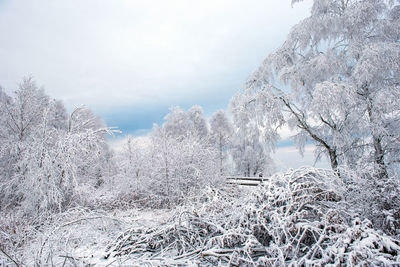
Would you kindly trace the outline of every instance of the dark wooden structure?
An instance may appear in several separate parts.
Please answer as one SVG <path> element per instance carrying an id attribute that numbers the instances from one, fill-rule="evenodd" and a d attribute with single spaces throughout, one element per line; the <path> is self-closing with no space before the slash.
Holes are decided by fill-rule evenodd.
<path id="1" fill-rule="evenodd" d="M 228 184 L 245 186 L 257 186 L 269 180 L 265 177 L 239 177 L 227 176 L 229 177 L 225 177 L 227 185 Z"/>

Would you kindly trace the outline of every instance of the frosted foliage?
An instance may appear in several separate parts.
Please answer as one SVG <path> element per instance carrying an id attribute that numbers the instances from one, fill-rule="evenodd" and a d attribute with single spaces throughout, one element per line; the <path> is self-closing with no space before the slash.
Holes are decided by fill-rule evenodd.
<path id="1" fill-rule="evenodd" d="M 232 125 L 228 118 L 223 110 L 218 110 L 218 111 L 214 113 L 210 119 L 211 133 L 212 134 L 216 136 L 220 136 L 229 137 L 232 133 Z"/>
<path id="2" fill-rule="evenodd" d="M 107 128 L 96 128 L 98 124 L 90 111 L 83 107 L 76 109 L 69 117 L 61 102 L 49 99 L 43 90 L 38 89 L 32 78 L 25 78 L 13 97 L 2 97 L 1 102 L 2 118 L 5 122 L 4 127 L 7 134 L 1 138 L 1 152 L 0 156 L 4 165 L 1 172 L 0 185 L 1 196 L 0 205 L 2 209 L 18 206 L 24 215 L 32 215 L 54 211 L 60 211 L 71 205 L 75 205 L 86 197 L 82 191 L 99 184 L 102 175 L 101 166 L 106 166 L 105 162 L 106 152 L 105 134 L 111 131 Z"/>
<path id="3" fill-rule="evenodd" d="M 264 59 L 245 84 L 245 89 L 232 98 L 230 104 L 231 117 L 220 109 L 207 121 L 200 106 L 194 106 L 187 110 L 172 106 L 163 124 L 155 125 L 151 133 L 143 137 L 128 136 L 114 152 L 108 149 L 106 135 L 116 132 L 84 105 L 69 113 L 61 102 L 50 98 L 30 77 L 24 78 L 12 96 L 0 89 L 0 265 L 6 265 L 4 258 L 16 265 L 141 265 L 260 266 L 400 266 L 400 183 L 400 0 L 314 0 L 310 15 L 293 27 L 282 45 Z M 332 170 L 305 168 L 274 174 L 274 164 L 270 155 L 280 138 L 279 131 L 287 125 L 293 132 L 293 140 L 301 153 L 311 141 L 315 146 L 316 159 L 326 156 L 330 161 Z M 262 174 L 265 178 L 260 186 L 249 188 L 229 184 L 222 178 L 227 175 L 257 176 Z M 163 222 L 141 219 L 150 213 L 154 218 L 163 213 Z M 292 6 L 303 0 L 291 0 Z M 167 221 L 166 216 L 173 213 Z"/>
<path id="4" fill-rule="evenodd" d="M 400 238 L 400 187 L 397 177 L 394 176 L 387 179 L 376 179 L 376 175 L 373 166 L 371 166 L 362 170 L 359 169 L 355 171 L 346 170 L 342 170 L 347 186 L 346 199 L 357 213 L 368 219 L 373 223 L 374 227 L 382 230 L 389 235 Z"/>
<path id="5" fill-rule="evenodd" d="M 219 110 L 213 114 L 210 119 L 210 141 L 218 151 L 219 155 L 219 160 L 220 174 L 223 175 L 229 174 L 228 172 L 229 168 L 228 159 L 228 153 L 231 147 L 233 134 L 233 127 L 232 123 L 228 118 L 223 110 Z"/>
<path id="6" fill-rule="evenodd" d="M 149 144 L 143 143 L 131 136 L 128 136 L 126 140 L 122 146 L 122 151 L 116 154 L 115 156 L 118 168 L 119 174 L 123 180 L 117 180 L 115 185 L 120 193 L 125 194 L 130 194 L 133 192 L 138 193 L 142 189 L 149 185 L 150 179 L 146 177 L 151 167 L 151 160 L 150 149 Z"/>
<path id="7" fill-rule="evenodd" d="M 10 127 L 6 126 L 9 123 L 7 113 L 5 112 L 0 112 L 0 125 L 3 125 L 0 128 L 0 177 L 6 177 L 8 171 L 10 171 L 9 168 L 8 160 L 10 160 L 9 151 L 9 146 L 8 148 L 5 144 L 7 139 L 10 133 Z M 1 111 L 5 111 L 5 106 L 10 104 L 11 100 L 11 98 L 5 93 L 1 87 L 0 88 L 0 107 Z"/>
<path id="8" fill-rule="evenodd" d="M 191 134 L 192 128 L 192 126 L 188 115 L 185 111 L 178 107 L 173 107 L 170 109 L 170 113 L 165 116 L 165 121 L 166 121 L 163 125 L 163 129 L 164 129 L 168 136 L 180 139 L 182 139 L 186 137 Z"/>
<path id="9" fill-rule="evenodd" d="M 2 106 L 3 110 L 8 118 L 7 126 L 11 132 L 15 139 L 15 141 L 23 141 L 31 136 L 33 131 L 37 130 L 37 125 L 41 123 L 42 116 L 49 104 L 49 98 L 45 95 L 43 90 L 37 87 L 32 78 L 24 78 L 22 82 L 19 85 L 19 89 L 15 92 L 15 96 L 10 103 L 5 102 Z"/>
<path id="10" fill-rule="evenodd" d="M 244 95 L 235 96 L 231 101 L 231 108 L 233 115 L 234 135 L 233 133 L 231 154 L 235 165 L 235 170 L 236 174 L 247 176 L 257 176 L 262 173 L 269 174 L 273 172 L 274 166 L 273 161 L 269 155 L 269 152 L 273 149 L 273 145 L 277 139 L 277 134 L 266 127 L 265 116 L 263 116 L 263 112 L 260 112 L 257 101 L 248 98 L 252 96 Z M 275 117 L 270 119 L 278 124 L 280 119 Z M 273 102 L 270 108 L 274 108 Z"/>
<path id="11" fill-rule="evenodd" d="M 267 57 L 247 82 L 245 92 L 237 95 L 231 102 L 238 109 L 252 109 L 252 119 L 265 128 L 266 133 L 276 133 L 275 129 L 285 121 L 300 131 L 294 140 L 301 151 L 308 140 L 317 144 L 317 156 L 323 153 L 329 158 L 333 169 L 337 169 L 339 165 L 357 165 L 374 164 L 379 171 L 378 176 L 387 177 L 389 172 L 393 173 L 400 154 L 391 153 L 394 142 L 398 144 L 398 130 L 393 131 L 399 119 L 399 103 L 400 85 L 399 76 L 400 48 L 399 44 L 400 30 L 400 7 L 398 1 L 372 0 L 315 0 L 309 17 L 294 26 L 281 47 Z M 359 163 L 353 164 L 357 158 Z"/>
<path id="12" fill-rule="evenodd" d="M 104 127 L 105 127 L 105 123 L 91 111 L 91 110 L 84 106 L 82 106 L 77 108 L 70 114 L 68 124 L 68 131 L 71 132 L 77 132 L 84 131 L 88 129 L 100 129 Z"/>
<path id="13" fill-rule="evenodd" d="M 50 122 L 51 127 L 53 127 L 57 129 L 61 129 L 65 130 L 67 128 L 68 122 L 68 115 L 67 111 L 62 102 L 58 100 L 54 100 L 53 108 L 52 108 L 51 112 L 54 113 L 50 116 L 53 118 Z"/>
<path id="14" fill-rule="evenodd" d="M 165 122 L 163 125 L 163 129 L 167 132 L 168 136 L 180 139 L 191 136 L 196 136 L 197 138 L 201 138 L 206 139 L 208 135 L 208 127 L 206 121 L 204 117 L 202 108 L 199 106 L 192 106 L 187 113 L 179 107 L 174 107 L 170 108 L 170 113 L 165 116 Z"/>
<path id="15" fill-rule="evenodd" d="M 189 117 L 192 123 L 193 127 L 194 134 L 200 137 L 201 138 L 206 138 L 208 134 L 208 127 L 205 119 L 203 113 L 203 109 L 199 106 L 195 106 L 191 107 L 188 112 Z"/>
<path id="16" fill-rule="evenodd" d="M 376 265 L 399 265 L 400 255 L 400 242 L 374 229 L 369 221 L 356 213 L 345 199 L 346 185 L 334 172 L 320 169 L 300 169 L 282 174 L 276 174 L 264 185 L 251 192 L 243 192 L 242 197 L 226 189 L 220 190 L 206 189 L 203 195 L 204 201 L 178 210 L 170 222 L 157 228 L 145 227 L 135 227 L 121 234 L 107 249 L 107 257 L 125 257 L 125 260 L 132 260 L 135 265 L 149 264 L 162 265 L 180 264 L 260 266 L 316 266 L 335 265 L 353 266 Z M 155 259 L 153 252 L 158 255 Z"/>
<path id="17" fill-rule="evenodd" d="M 153 180 L 152 187 L 152 192 L 165 197 L 165 204 L 174 203 L 192 194 L 201 186 L 215 183 L 217 172 L 216 150 L 196 136 L 189 136 L 183 139 L 181 138 L 176 139 L 169 136 L 163 128 L 161 129 L 155 129 L 152 139 L 153 148 L 152 159 L 151 176 Z"/>
<path id="18" fill-rule="evenodd" d="M 43 142 L 39 143 L 38 146 L 32 146 L 32 151 L 26 151 L 27 171 L 24 175 L 25 177 L 23 186 L 20 190 L 21 194 L 25 194 L 24 201 L 27 211 L 38 209 L 43 211 L 52 209 L 61 210 L 66 206 L 71 205 L 73 201 L 79 201 L 81 198 L 80 194 L 87 194 L 85 191 L 80 192 L 81 189 L 88 190 L 86 186 L 80 186 L 86 184 L 94 186 L 98 181 L 95 180 L 97 174 L 94 169 L 100 158 L 105 140 L 101 136 L 102 133 L 97 130 L 91 129 L 77 132 L 62 132 L 56 131 L 52 133 L 57 138 L 54 143 L 49 146 L 46 142 L 46 136 L 43 136 Z M 43 180 L 41 177 L 47 177 Z M 82 195 L 83 199 L 86 196 Z"/>
<path id="19" fill-rule="evenodd" d="M 207 133 L 206 123 L 200 107 L 194 106 L 187 113 L 178 107 L 172 108 L 170 113 L 165 118 L 165 122 L 161 127 L 154 125 L 152 133 L 145 137 L 139 138 L 128 137 L 122 146 L 122 151 L 117 153 L 115 157 L 119 172 L 114 178 L 113 186 L 116 190 L 116 201 L 139 204 L 143 206 L 154 207 L 171 207 L 192 197 L 196 197 L 196 193 L 199 188 L 206 185 L 215 185 L 219 179 L 218 153 L 215 147 L 210 144 Z"/>

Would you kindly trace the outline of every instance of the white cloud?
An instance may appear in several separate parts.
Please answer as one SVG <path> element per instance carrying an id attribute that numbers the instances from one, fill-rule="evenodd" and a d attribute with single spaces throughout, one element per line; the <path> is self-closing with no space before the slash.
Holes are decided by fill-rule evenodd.
<path id="1" fill-rule="evenodd" d="M 90 105 L 97 111 L 123 106 L 158 105 L 162 103 L 170 105 L 184 101 L 210 97 L 214 94 L 222 94 L 233 95 L 255 67 L 261 62 L 264 57 L 281 43 L 291 26 L 307 15 L 309 7 L 309 3 L 302 3 L 291 9 L 289 1 L 267 0 L 233 1 L 224 0 L 214 1 L 209 0 L 205 1 L 177 0 L 172 1 L 106 0 L 73 0 L 67 1 L 37 0 L 27 1 L 5 1 L 0 4 L 0 33 L 2 40 L 0 44 L 0 83 L 11 91 L 24 75 L 33 74 L 51 96 L 64 100 L 69 107 L 84 103 Z"/>

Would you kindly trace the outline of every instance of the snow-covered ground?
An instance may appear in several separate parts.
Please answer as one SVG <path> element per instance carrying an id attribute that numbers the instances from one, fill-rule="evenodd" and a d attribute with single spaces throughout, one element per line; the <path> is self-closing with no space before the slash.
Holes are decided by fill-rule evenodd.
<path id="1" fill-rule="evenodd" d="M 139 227 L 152 227 L 165 224 L 171 215 L 171 210 L 147 210 L 130 209 L 126 210 L 113 210 L 108 212 L 75 210 L 66 213 L 58 217 L 56 221 L 42 228 L 37 234 L 35 239 L 24 248 L 24 261 L 29 265 L 33 265 L 39 261 L 43 265 L 76 265 L 117 266 L 121 265 L 121 259 L 111 258 L 105 259 L 105 254 L 107 246 L 123 232 L 130 228 Z"/>

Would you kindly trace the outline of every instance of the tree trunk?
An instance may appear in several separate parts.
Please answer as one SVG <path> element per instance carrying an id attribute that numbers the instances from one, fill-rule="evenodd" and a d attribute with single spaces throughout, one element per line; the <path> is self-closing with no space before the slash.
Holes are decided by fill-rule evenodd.
<path id="1" fill-rule="evenodd" d="M 378 168 L 378 174 L 380 178 L 387 178 L 388 176 L 387 169 L 384 160 L 384 152 L 382 146 L 381 138 L 379 137 L 373 136 L 374 152 L 374 158 Z"/>
<path id="2" fill-rule="evenodd" d="M 340 177 L 340 173 L 338 171 L 338 160 L 337 151 L 336 147 L 332 146 L 331 147 L 328 143 L 315 133 L 314 133 L 312 129 L 307 123 L 305 120 L 303 115 L 296 112 L 289 102 L 287 101 L 283 98 L 281 98 L 281 99 L 285 105 L 296 118 L 297 122 L 299 123 L 298 127 L 303 130 L 307 132 L 311 138 L 325 148 L 328 153 L 330 160 L 332 170 L 334 170 Z"/>
<path id="3" fill-rule="evenodd" d="M 374 125 L 376 120 L 373 109 L 373 101 L 370 95 L 367 87 L 364 87 L 365 97 L 366 95 L 367 107 L 367 111 L 370 123 L 372 127 L 371 128 L 374 150 L 374 161 L 378 168 L 378 176 L 381 178 L 387 178 L 388 176 L 387 169 L 386 165 L 384 161 L 384 150 L 382 144 L 382 137 L 376 131 Z"/>
<path id="4" fill-rule="evenodd" d="M 329 156 L 330 158 L 330 162 L 332 170 L 333 170 L 339 174 L 338 171 L 338 167 L 337 154 L 336 149 L 330 149 L 332 148 L 328 149 Z"/>

